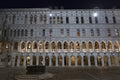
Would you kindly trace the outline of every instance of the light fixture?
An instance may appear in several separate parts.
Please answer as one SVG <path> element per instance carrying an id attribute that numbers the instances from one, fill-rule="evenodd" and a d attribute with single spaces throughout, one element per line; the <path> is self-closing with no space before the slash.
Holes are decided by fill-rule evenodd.
<path id="1" fill-rule="evenodd" d="M 53 16 L 51 13 L 49 15 L 50 17 Z"/>
<path id="2" fill-rule="evenodd" d="M 97 17 L 98 15 L 98 13 L 96 12 L 92 14 L 94 15 L 92 16 Z"/>

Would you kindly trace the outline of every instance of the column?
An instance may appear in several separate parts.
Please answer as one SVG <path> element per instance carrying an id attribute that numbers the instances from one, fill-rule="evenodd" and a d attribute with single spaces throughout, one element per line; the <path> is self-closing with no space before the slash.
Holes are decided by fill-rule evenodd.
<path id="1" fill-rule="evenodd" d="M 88 56 L 88 66 L 91 66 L 90 56 Z"/>
<path id="2" fill-rule="evenodd" d="M 78 66 L 77 61 L 77 56 L 75 56 L 75 66 L 77 67 Z"/>
<path id="3" fill-rule="evenodd" d="M 15 65 L 15 58 L 17 57 L 13 56 L 12 59 L 12 67 L 16 66 Z"/>
<path id="4" fill-rule="evenodd" d="M 52 66 L 52 59 L 51 61 L 52 58 L 49 54 L 49 66 Z"/>
<path id="5" fill-rule="evenodd" d="M 118 65 L 118 55 L 115 55 L 115 63 L 117 67 Z"/>
<path id="6" fill-rule="evenodd" d="M 98 67 L 97 62 L 97 56 L 95 56 L 95 66 Z"/>
<path id="7" fill-rule="evenodd" d="M 39 65 L 39 55 L 36 55 L 36 65 Z"/>
<path id="8" fill-rule="evenodd" d="M 111 65 L 111 63 L 110 56 L 108 56 L 108 63 L 110 67 Z"/>
<path id="9" fill-rule="evenodd" d="M 30 55 L 30 65 L 33 65 L 33 55 Z"/>
<path id="10" fill-rule="evenodd" d="M 69 59 L 68 66 L 71 66 L 71 57 L 69 56 L 68 55 Z"/>
<path id="11" fill-rule="evenodd" d="M 18 68 L 20 64 L 20 55 L 18 55 L 17 66 Z"/>
<path id="12" fill-rule="evenodd" d="M 104 67 L 104 57 L 102 56 L 101 55 L 102 59 L 102 67 Z"/>
<path id="13" fill-rule="evenodd" d="M 26 68 L 26 55 L 24 55 L 24 62 L 23 64 Z"/>
<path id="14" fill-rule="evenodd" d="M 45 56 L 41 56 L 43 57 L 43 61 L 42 62 L 44 66 L 45 64 Z"/>
<path id="15" fill-rule="evenodd" d="M 58 66 L 58 56 L 56 54 L 56 66 Z"/>
<path id="16" fill-rule="evenodd" d="M 64 67 L 64 56 L 62 56 L 62 67 Z"/>
<path id="17" fill-rule="evenodd" d="M 84 67 L 83 55 L 82 57 L 81 55 L 82 59 L 82 67 Z"/>

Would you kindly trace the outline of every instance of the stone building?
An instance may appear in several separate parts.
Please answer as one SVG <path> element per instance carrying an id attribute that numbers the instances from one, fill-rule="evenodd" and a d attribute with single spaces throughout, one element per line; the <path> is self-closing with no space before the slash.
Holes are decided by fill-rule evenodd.
<path id="1" fill-rule="evenodd" d="M 104 67 L 120 66 L 120 14 L 120 10 L 118 9 L 59 9 L 39 8 L 25 8 L 21 9 L 1 9 L 0 12 L 0 64 L 1 66 L 8 65 L 14 67 L 21 67 L 21 66 L 25 67 L 29 65 L 38 65 L 55 66 L 59 66 L 63 67 L 68 66 L 78 66 L 83 67 L 87 66 L 92 67 L 92 66 L 99 67 L 99 66 Z"/>

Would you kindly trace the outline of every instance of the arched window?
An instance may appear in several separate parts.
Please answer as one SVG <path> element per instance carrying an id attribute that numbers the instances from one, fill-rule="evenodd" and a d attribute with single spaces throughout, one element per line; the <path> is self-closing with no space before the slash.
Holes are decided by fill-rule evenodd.
<path id="1" fill-rule="evenodd" d="M 25 42 L 22 42 L 21 45 L 21 49 L 25 49 Z"/>
<path id="2" fill-rule="evenodd" d="M 39 50 L 42 51 L 43 51 L 44 47 L 44 46 L 43 42 L 40 42 L 39 45 Z"/>
<path id="3" fill-rule="evenodd" d="M 49 42 L 46 42 L 45 47 L 45 49 L 49 49 L 50 47 L 50 46 Z"/>
<path id="4" fill-rule="evenodd" d="M 77 56 L 77 64 L 80 65 L 82 64 L 82 57 L 81 56 Z"/>
<path id="5" fill-rule="evenodd" d="M 15 52 L 18 51 L 18 42 L 15 42 L 14 45 L 14 50 Z"/>
<path id="6" fill-rule="evenodd" d="M 33 42 L 33 49 L 37 49 L 37 42 Z"/>
<path id="7" fill-rule="evenodd" d="M 27 44 L 27 49 L 31 49 L 31 43 L 29 41 Z"/>
<path id="8" fill-rule="evenodd" d="M 86 52 L 86 43 L 84 42 L 82 42 L 82 51 L 85 52 Z"/>
<path id="9" fill-rule="evenodd" d="M 51 45 L 52 51 L 55 51 L 56 47 L 55 41 L 54 43 L 53 41 Z"/>
<path id="10" fill-rule="evenodd" d="M 97 51 L 98 53 L 99 49 L 99 43 L 97 42 L 95 42 L 95 48 L 94 46 L 95 51 Z"/>
<path id="11" fill-rule="evenodd" d="M 24 36 L 24 30 L 22 28 L 21 32 L 21 36 Z"/>
<path id="12" fill-rule="evenodd" d="M 57 49 L 59 49 L 57 50 L 62 49 L 62 45 L 61 42 L 58 42 L 57 45 Z"/>
<path id="13" fill-rule="evenodd" d="M 64 42 L 64 51 L 67 51 L 68 47 L 68 43 L 66 42 Z"/>
<path id="14" fill-rule="evenodd" d="M 79 51 L 80 51 L 80 43 L 78 42 L 76 42 L 76 50 Z"/>
<path id="15" fill-rule="evenodd" d="M 28 32 L 26 28 L 25 30 L 25 36 L 29 35 L 28 34 Z"/>
<path id="16" fill-rule="evenodd" d="M 70 46 L 68 47 L 70 47 L 70 51 L 73 51 L 74 49 L 74 43 L 72 42 L 70 42 Z"/>
<path id="17" fill-rule="evenodd" d="M 111 53 L 112 49 L 112 44 L 109 40 L 108 42 L 108 46 L 107 44 L 108 51 L 110 51 Z"/>
<path id="18" fill-rule="evenodd" d="M 102 41 L 101 44 L 101 49 L 104 53 L 106 51 L 106 47 L 105 42 Z"/>
<path id="19" fill-rule="evenodd" d="M 51 59 L 52 63 L 52 66 L 55 66 L 56 64 L 56 58 L 54 54 L 52 57 L 52 61 Z"/>
<path id="20" fill-rule="evenodd" d="M 71 66 L 74 66 L 75 64 L 75 56 L 72 55 L 70 58 L 71 62 Z"/>
<path id="21" fill-rule="evenodd" d="M 34 18 L 34 22 L 36 25 L 37 20 L 37 16 L 35 14 Z"/>
<path id="22" fill-rule="evenodd" d="M 115 41 L 114 45 L 114 49 L 117 53 L 119 50 L 119 45 L 118 41 Z"/>
<path id="23" fill-rule="evenodd" d="M 92 52 L 93 50 L 93 46 L 92 42 L 89 42 L 88 45 L 89 51 Z"/>
<path id="24" fill-rule="evenodd" d="M 62 56 L 60 54 L 58 57 L 58 65 L 61 66 L 62 66 Z"/>
<path id="25" fill-rule="evenodd" d="M 30 19 L 30 24 L 32 24 L 33 20 L 33 16 L 31 14 Z"/>
<path id="26" fill-rule="evenodd" d="M 20 30 L 18 30 L 17 35 L 19 38 L 20 34 Z"/>
<path id="27" fill-rule="evenodd" d="M 14 30 L 14 37 L 16 37 L 16 30 Z"/>

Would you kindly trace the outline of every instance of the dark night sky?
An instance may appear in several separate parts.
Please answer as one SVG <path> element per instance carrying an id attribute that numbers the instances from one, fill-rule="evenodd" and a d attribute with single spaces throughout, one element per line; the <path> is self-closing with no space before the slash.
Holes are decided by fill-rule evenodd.
<path id="1" fill-rule="evenodd" d="M 120 10 L 120 0 L 1 0 L 0 3 L 0 8 L 46 8 L 51 6 L 53 9 L 56 5 L 59 9 L 61 5 L 62 6 L 67 9 L 88 9 L 96 7 L 96 6 L 103 9 L 103 8 L 105 9 L 114 8 L 112 7 L 117 8 L 119 8 Z"/>

